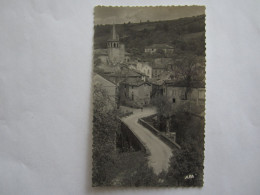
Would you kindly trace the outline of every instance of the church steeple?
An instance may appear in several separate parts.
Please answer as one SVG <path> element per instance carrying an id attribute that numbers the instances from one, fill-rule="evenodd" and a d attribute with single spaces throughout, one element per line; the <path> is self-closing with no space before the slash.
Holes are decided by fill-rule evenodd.
<path id="1" fill-rule="evenodd" d="M 115 24 L 113 22 L 112 31 L 110 37 L 107 41 L 107 46 L 108 58 L 111 63 L 111 64 L 115 65 L 116 64 L 124 61 L 125 59 L 125 53 L 124 44 L 121 44 L 119 40 L 119 37 L 116 32 Z"/>
<path id="2" fill-rule="evenodd" d="M 115 24 L 113 22 L 112 32 L 112 36 L 107 42 L 107 47 L 110 48 L 119 48 L 120 44 L 119 42 L 119 38 L 116 32 Z"/>
<path id="3" fill-rule="evenodd" d="M 112 36 L 112 40 L 117 40 L 116 32 L 115 25 L 113 22 Z"/>
<path id="4" fill-rule="evenodd" d="M 116 28 L 114 23 L 113 22 L 112 33 L 112 37 L 109 39 L 112 41 L 119 41 L 119 38 L 116 32 Z"/>

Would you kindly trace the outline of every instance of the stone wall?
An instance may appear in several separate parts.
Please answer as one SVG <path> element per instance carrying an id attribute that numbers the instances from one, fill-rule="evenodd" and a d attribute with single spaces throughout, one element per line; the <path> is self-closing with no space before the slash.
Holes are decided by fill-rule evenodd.
<path id="1" fill-rule="evenodd" d="M 147 155 L 149 152 L 149 151 L 146 147 L 142 142 L 142 141 L 138 139 L 138 138 L 130 129 L 126 124 L 121 121 L 121 132 L 123 144 L 127 144 L 136 151 L 140 151 L 140 150 L 146 153 Z"/>
<path id="2" fill-rule="evenodd" d="M 175 142 L 171 140 L 164 135 L 158 130 L 146 122 L 142 119 L 138 119 L 138 122 L 142 125 L 149 130 L 158 137 L 165 143 L 172 148 L 176 148 L 179 149 L 182 147 L 179 145 Z"/>

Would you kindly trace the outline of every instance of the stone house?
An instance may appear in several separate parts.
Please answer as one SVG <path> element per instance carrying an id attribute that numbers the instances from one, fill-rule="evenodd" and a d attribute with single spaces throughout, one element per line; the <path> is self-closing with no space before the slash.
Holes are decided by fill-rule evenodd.
<path id="1" fill-rule="evenodd" d="M 159 78 L 160 75 L 167 70 L 167 66 L 166 66 L 162 64 L 157 64 L 153 63 L 151 64 L 152 70 L 152 78 Z"/>
<path id="2" fill-rule="evenodd" d="M 185 110 L 194 113 L 200 113 L 204 111 L 205 103 L 205 86 L 204 82 L 192 82 L 191 87 L 187 88 L 184 82 L 169 81 L 165 81 L 163 85 L 163 96 L 167 97 L 168 101 L 172 104 L 173 110 L 176 110 L 181 107 Z"/>
<path id="3" fill-rule="evenodd" d="M 110 106 L 114 106 L 116 103 L 116 97 L 117 89 L 116 84 L 108 80 L 102 76 L 96 73 L 93 73 L 93 84 L 94 86 L 97 85 L 99 86 L 106 91 L 111 102 L 111 105 L 107 105 Z"/>
<path id="4" fill-rule="evenodd" d="M 101 75 L 110 81 L 114 83 L 119 83 L 129 78 L 133 79 L 137 79 L 146 80 L 146 75 L 133 69 L 129 69 L 128 67 L 122 66 L 117 69 L 118 70 L 113 69 L 109 72 L 103 73 L 105 74 Z"/>
<path id="5" fill-rule="evenodd" d="M 154 44 L 150 46 L 146 46 L 145 49 L 145 53 L 153 54 L 157 52 L 158 50 L 162 50 L 164 53 L 165 54 L 172 54 L 174 52 L 174 48 L 173 47 L 166 44 Z"/>
<path id="6" fill-rule="evenodd" d="M 154 64 L 159 65 L 163 65 L 167 67 L 168 68 L 170 66 L 174 63 L 172 58 L 168 58 L 164 57 L 166 58 L 155 58 L 154 60 Z"/>
<path id="7" fill-rule="evenodd" d="M 152 78 L 152 69 L 151 64 L 150 66 L 148 62 L 138 62 L 136 66 L 136 70 L 141 72 L 145 74 L 147 76 L 149 77 L 147 78 Z"/>
<path id="8" fill-rule="evenodd" d="M 119 88 L 120 103 L 123 105 L 131 106 L 135 107 L 139 107 L 147 105 L 150 103 L 150 99 L 152 88 L 151 84 L 149 82 L 138 79 L 129 78 L 124 81 L 121 82 Z"/>

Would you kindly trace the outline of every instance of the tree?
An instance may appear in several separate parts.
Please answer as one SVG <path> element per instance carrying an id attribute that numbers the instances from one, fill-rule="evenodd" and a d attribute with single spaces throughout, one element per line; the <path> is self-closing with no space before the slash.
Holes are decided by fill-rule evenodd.
<path id="1" fill-rule="evenodd" d="M 101 65 L 102 64 L 101 59 L 95 56 L 94 59 L 94 67 L 97 67 Z"/>
<path id="2" fill-rule="evenodd" d="M 106 185 L 110 180 L 109 175 L 110 167 L 113 166 L 115 159 L 115 140 L 117 125 L 115 112 L 113 104 L 110 99 L 106 91 L 102 87 L 101 85 L 95 85 L 93 91 L 93 173 L 92 178 L 94 186 L 102 185 Z"/>
<path id="3" fill-rule="evenodd" d="M 193 81 L 198 81 L 199 73 L 197 70 L 196 66 L 197 62 L 196 56 L 192 55 L 187 55 L 182 58 L 182 60 L 177 64 L 176 65 L 176 76 L 177 80 L 184 82 L 185 88 L 186 86 L 185 95 L 185 99 L 189 98 L 188 97 L 188 94 L 191 92 L 192 84 Z"/>
<path id="4" fill-rule="evenodd" d="M 156 108 L 158 116 L 159 123 L 160 125 L 160 129 L 165 129 L 167 133 L 168 132 L 170 131 L 170 124 L 171 116 L 173 115 L 173 111 L 172 106 L 167 97 L 163 96 L 158 96 L 152 100 L 152 104 L 157 107 Z"/>
<path id="5" fill-rule="evenodd" d="M 192 150 L 189 150 L 186 148 L 175 152 L 174 156 L 172 157 L 170 161 L 170 165 L 168 173 L 166 175 L 166 181 L 169 185 L 182 186 L 202 186 L 203 184 L 203 160 L 202 162 L 198 162 L 198 158 L 196 152 Z"/>
<path id="6" fill-rule="evenodd" d="M 166 32 L 168 32 L 169 31 L 169 27 L 167 23 L 166 22 L 163 26 L 163 30 Z"/>
<path id="7" fill-rule="evenodd" d="M 179 123 L 179 127 L 177 128 L 177 132 L 178 138 L 182 138 L 178 141 L 182 147 L 182 149 L 175 151 L 174 156 L 171 158 L 169 171 L 166 175 L 166 182 L 170 184 L 174 184 L 178 186 L 202 186 L 203 182 L 203 171 L 204 149 L 204 119 L 199 118 L 194 116 L 190 117 L 178 115 L 177 119 L 177 123 Z"/>

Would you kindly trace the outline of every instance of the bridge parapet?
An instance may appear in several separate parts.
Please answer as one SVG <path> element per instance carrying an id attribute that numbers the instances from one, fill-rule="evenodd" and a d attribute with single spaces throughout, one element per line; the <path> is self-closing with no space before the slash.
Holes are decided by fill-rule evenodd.
<path id="1" fill-rule="evenodd" d="M 127 124 L 125 124 L 120 118 L 121 126 L 121 130 L 122 136 L 123 138 L 121 139 L 127 140 L 131 147 L 132 147 L 136 150 L 134 151 L 139 151 L 139 150 L 143 151 L 146 155 L 150 155 L 150 152 L 148 148 L 144 142 L 140 139 L 138 137 L 129 127 Z"/>
<path id="2" fill-rule="evenodd" d="M 181 146 L 174 141 L 171 140 L 164 135 L 158 130 L 146 122 L 142 119 L 140 119 L 142 118 L 138 119 L 138 123 L 139 123 L 143 126 L 149 130 L 158 137 L 165 143 L 171 147 L 172 148 L 176 148 L 181 149 Z"/>

